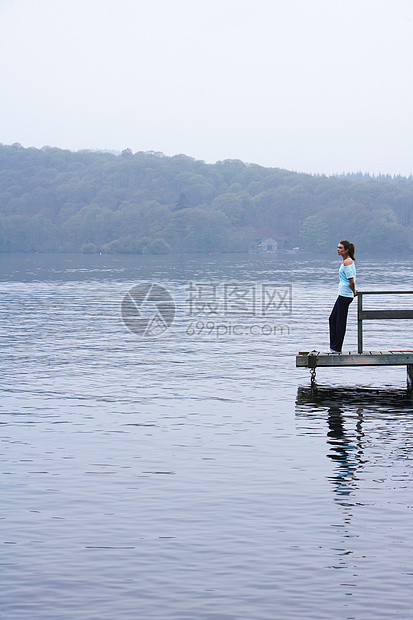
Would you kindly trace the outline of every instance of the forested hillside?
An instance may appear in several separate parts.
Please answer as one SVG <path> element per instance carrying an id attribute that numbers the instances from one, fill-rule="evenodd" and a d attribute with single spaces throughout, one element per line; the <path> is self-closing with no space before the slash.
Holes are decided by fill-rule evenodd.
<path id="1" fill-rule="evenodd" d="M 336 177 L 312 176 L 230 160 L 210 164 L 182 155 L 167 157 L 160 153 L 145 152 L 132 153 L 128 148 L 120 154 L 86 151 L 75 152 L 47 147 L 40 149 L 26 148 L 17 144 L 9 146 L 0 145 L 0 251 L 123 252 L 241 252 L 253 250 L 261 238 L 274 237 L 282 250 L 297 247 L 318 252 L 330 249 L 342 238 L 349 238 L 366 251 L 380 251 L 384 253 L 411 252 L 413 248 L 413 178 L 373 177 L 359 174 Z"/>

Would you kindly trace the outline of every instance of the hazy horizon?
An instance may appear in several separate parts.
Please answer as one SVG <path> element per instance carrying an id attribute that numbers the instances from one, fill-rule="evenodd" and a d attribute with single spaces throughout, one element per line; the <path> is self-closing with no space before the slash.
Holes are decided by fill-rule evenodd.
<path id="1" fill-rule="evenodd" d="M 413 52 L 413 3 L 409 0 L 291 0 L 287 3 L 280 0 L 150 0 L 87 0 L 38 0 L 1 0 L 0 5 L 0 49 L 6 61 L 0 67 L 0 142 L 40 148 L 46 145 L 69 150 L 158 151 L 168 156 L 182 154 L 210 163 L 230 159 L 298 172 L 326 175 L 356 173 L 410 176 L 413 172 L 413 93 L 412 74 Z"/>

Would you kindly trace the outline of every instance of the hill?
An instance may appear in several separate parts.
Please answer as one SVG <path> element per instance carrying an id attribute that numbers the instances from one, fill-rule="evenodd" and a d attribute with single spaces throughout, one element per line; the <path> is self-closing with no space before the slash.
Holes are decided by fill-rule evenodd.
<path id="1" fill-rule="evenodd" d="M 413 248 L 413 178 L 353 174 L 339 177 L 316 176 L 228 160 L 210 164 L 182 155 L 167 157 L 157 152 L 131 152 L 128 148 L 119 155 L 109 152 L 71 151 L 47 147 L 41 149 L 27 148 L 15 144 L 10 146 L 0 145 L 0 251 L 123 252 L 244 252 L 256 248 L 260 238 L 269 237 L 276 239 L 280 248 L 287 249 L 297 246 L 317 252 L 333 247 L 340 239 L 348 238 L 367 251 L 382 251 L 386 253 L 411 252 Z"/>

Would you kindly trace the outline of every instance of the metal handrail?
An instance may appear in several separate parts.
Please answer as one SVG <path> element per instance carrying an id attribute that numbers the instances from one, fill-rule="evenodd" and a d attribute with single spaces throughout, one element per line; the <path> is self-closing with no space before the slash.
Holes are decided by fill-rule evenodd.
<path id="1" fill-rule="evenodd" d="M 413 291 L 393 291 L 357 291 L 358 307 L 358 315 L 357 319 L 358 327 L 358 352 L 360 355 L 363 351 L 363 343 L 362 324 L 363 320 L 376 320 L 399 319 L 413 319 L 413 310 L 408 309 L 404 310 L 395 309 L 391 310 L 386 309 L 376 310 L 363 310 L 363 295 L 382 295 L 405 294 L 413 294 Z"/>

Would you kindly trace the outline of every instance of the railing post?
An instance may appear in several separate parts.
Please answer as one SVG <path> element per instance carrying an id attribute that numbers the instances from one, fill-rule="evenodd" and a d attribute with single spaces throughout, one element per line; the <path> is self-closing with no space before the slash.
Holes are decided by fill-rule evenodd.
<path id="1" fill-rule="evenodd" d="M 407 367 L 407 387 L 410 392 L 412 392 L 413 388 L 413 366 L 412 364 L 408 364 Z"/>
<path id="2" fill-rule="evenodd" d="M 357 295 L 358 303 L 358 352 L 360 355 L 363 351 L 363 346 L 362 325 L 362 295 L 363 295 L 360 291 Z"/>

